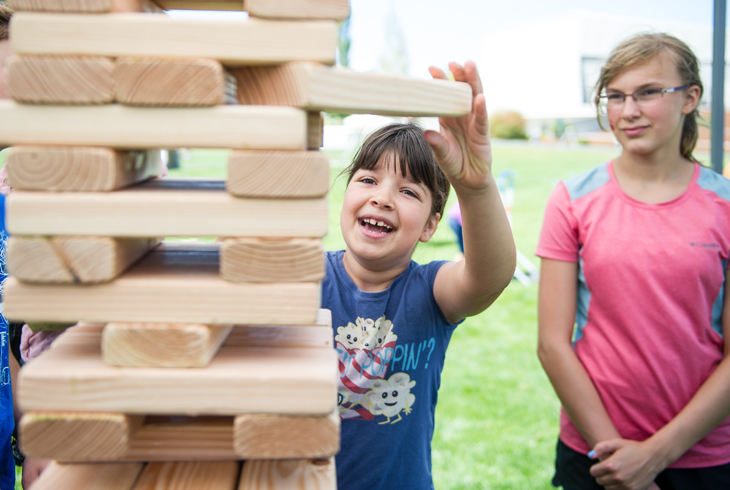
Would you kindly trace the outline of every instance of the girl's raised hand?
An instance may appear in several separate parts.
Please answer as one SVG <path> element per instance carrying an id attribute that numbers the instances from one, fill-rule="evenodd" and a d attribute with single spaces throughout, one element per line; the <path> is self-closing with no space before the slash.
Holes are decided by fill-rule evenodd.
<path id="1" fill-rule="evenodd" d="M 453 61 L 448 66 L 456 81 L 468 83 L 472 89 L 472 105 L 470 113 L 466 116 L 457 118 L 439 118 L 440 132 L 430 130 L 425 132 L 425 136 L 432 148 L 439 164 L 452 185 L 472 189 L 479 189 L 488 185 L 491 175 L 491 165 L 492 161 L 485 99 L 480 78 L 475 63 L 468 60 L 463 67 Z M 447 80 L 443 71 L 435 67 L 430 67 L 429 71 L 434 78 Z"/>

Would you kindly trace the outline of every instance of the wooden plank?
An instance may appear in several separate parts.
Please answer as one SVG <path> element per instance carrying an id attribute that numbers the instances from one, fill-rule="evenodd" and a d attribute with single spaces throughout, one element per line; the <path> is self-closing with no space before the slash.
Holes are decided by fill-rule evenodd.
<path id="1" fill-rule="evenodd" d="M 118 13 L 125 12 L 146 12 L 151 13 L 163 11 L 159 6 L 150 0 L 9 0 L 10 5 L 17 11 L 33 11 L 56 12 L 64 12 L 69 13 L 73 12 L 96 13 L 114 12 Z"/>
<path id="2" fill-rule="evenodd" d="M 45 459 L 55 459 L 69 461 L 105 461 L 116 460 L 126 455 L 132 437 L 145 418 L 141 416 L 129 416 L 118 413 L 74 413 L 52 412 L 31 412 L 24 415 L 19 426 L 21 447 L 24 454 L 31 457 Z"/>
<path id="3" fill-rule="evenodd" d="M 243 9 L 249 12 L 249 15 L 258 17 L 286 19 L 286 18 L 297 19 L 324 19 L 343 20 L 349 16 L 350 12 L 348 0 L 243 0 Z"/>
<path id="4" fill-rule="evenodd" d="M 9 272 L 21 281 L 43 283 L 93 283 L 106 282 L 115 278 L 160 242 L 158 238 L 143 238 L 77 237 L 68 236 L 54 237 L 33 237 L 13 236 L 8 240 L 7 263 Z"/>
<path id="5" fill-rule="evenodd" d="M 240 197 L 295 198 L 308 198 L 325 196 L 328 191 L 330 171 L 328 154 L 318 151 L 273 151 L 235 150 L 230 153 L 228 161 L 228 178 L 226 184 L 227 190 L 232 194 Z"/>
<path id="6" fill-rule="evenodd" d="M 236 238 L 227 238 L 222 241 L 220 269 L 221 276 L 228 281 L 239 282 L 297 282 L 322 281 L 325 276 L 324 247 L 321 240 L 304 238 L 294 239 Z"/>
<path id="7" fill-rule="evenodd" d="M 399 75 L 368 72 L 357 72 L 343 67 L 328 67 L 311 63 L 288 63 L 283 65 L 268 67 L 240 67 L 235 70 L 239 99 L 241 104 L 285 105 L 303 108 L 307 110 L 355 114 L 362 113 L 403 116 L 465 116 L 471 108 L 472 93 L 469 84 L 435 79 L 420 79 Z"/>
<path id="8" fill-rule="evenodd" d="M 32 486 L 32 490 L 131 490 L 143 467 L 141 463 L 82 464 L 59 464 L 53 461 L 40 476 Z"/>
<path id="9" fill-rule="evenodd" d="M 34 55 L 36 56 L 14 55 L 6 61 L 7 86 L 10 96 L 17 101 L 27 103 L 92 104 L 111 103 L 114 99 L 114 61 L 110 58 L 98 56 L 80 56 L 74 55 L 54 56 Z"/>
<path id="10" fill-rule="evenodd" d="M 319 150 L 323 145 L 324 121 L 324 115 L 320 112 L 307 112 L 307 148 L 310 150 Z"/>
<path id="11" fill-rule="evenodd" d="M 219 61 L 205 58 L 185 58 L 121 57 L 117 59 L 114 75 L 114 84 L 117 101 L 123 104 L 143 106 L 177 106 L 181 107 L 212 106 L 225 103 L 225 79 L 223 67 Z"/>
<path id="12" fill-rule="evenodd" d="M 200 108 L 147 108 L 131 107 L 118 104 L 79 106 L 48 106 L 17 104 L 9 100 L 0 100 L 0 144 L 15 145 L 58 145 L 101 146 L 122 149 L 142 149 L 188 147 L 300 150 L 306 148 L 307 138 L 306 114 L 294 108 L 226 105 Z"/>
<path id="13" fill-rule="evenodd" d="M 209 416 L 188 417 L 184 416 L 148 416 L 131 441 L 124 459 L 130 461 L 224 460 L 235 460 L 240 459 L 233 450 L 233 417 Z"/>
<path id="14" fill-rule="evenodd" d="M 100 340 L 101 332 L 99 327 L 95 335 L 88 331 L 81 335 L 72 328 L 62 336 L 63 340 L 24 367 L 20 375 L 18 399 L 24 411 L 108 411 L 137 414 L 232 415 L 247 413 L 268 413 L 321 415 L 331 413 L 335 408 L 337 385 L 337 363 L 335 351 L 329 349 L 237 348 L 223 347 L 208 367 L 195 369 L 179 368 L 120 368 L 106 365 L 101 358 Z"/>
<path id="15" fill-rule="evenodd" d="M 203 462 L 193 461 L 182 462 L 148 463 L 133 490 L 235 490 L 236 482 L 238 478 L 240 469 L 238 462 L 230 461 Z"/>
<path id="16" fill-rule="evenodd" d="M 233 443 L 235 452 L 243 459 L 290 459 L 313 458 L 328 458 L 335 455 L 340 450 L 340 422 L 339 409 L 327 416 L 307 417 L 273 414 L 243 414 L 235 417 L 233 432 Z"/>
<path id="17" fill-rule="evenodd" d="M 161 323 L 108 323 L 102 336 L 102 358 L 108 364 L 117 366 L 140 367 L 205 367 L 218 351 L 232 329 L 232 325 L 174 324 Z"/>
<path id="18" fill-rule="evenodd" d="M 235 326 L 225 343 L 229 347 L 309 348 L 333 348 L 333 338 L 331 314 L 330 310 L 320 308 L 314 325 L 293 325 L 283 326 L 265 325 L 257 326 L 253 325 Z"/>
<path id="19" fill-rule="evenodd" d="M 295 489 L 318 490 L 337 490 L 334 458 L 329 459 L 299 460 L 270 460 L 252 461 L 244 463 L 238 490 L 288 490 Z"/>
<path id="20" fill-rule="evenodd" d="M 5 317 L 30 322 L 138 322 L 226 324 L 254 324 L 304 325 L 314 323 L 320 304 L 321 289 L 319 283 L 281 283 L 263 284 L 231 283 L 220 278 L 218 271 L 218 254 L 216 244 L 177 244 L 163 243 L 117 279 L 109 283 L 85 285 L 52 285 L 23 283 L 12 277 L 5 283 Z"/>
<path id="21" fill-rule="evenodd" d="M 136 13 L 129 13 L 101 16 L 20 12 L 11 21 L 11 43 L 15 54 L 84 54 L 116 57 L 121 56 L 198 57 L 221 60 L 225 65 L 277 64 L 289 61 L 304 60 L 333 64 L 335 60 L 338 25 L 333 21 L 273 21 L 257 19 L 229 20 L 184 19 Z"/>
<path id="22" fill-rule="evenodd" d="M 90 147 L 15 146 L 9 150 L 7 159 L 8 173 L 7 182 L 15 190 L 80 191 L 88 192 L 117 190 L 161 174 L 164 169 L 159 150 L 139 151 L 116 151 L 110 148 Z"/>
<path id="23" fill-rule="evenodd" d="M 328 212 L 326 198 L 310 199 L 243 199 L 234 197 L 225 191 L 225 180 L 168 179 L 152 179 L 135 187 L 109 193 L 46 193 L 19 191 L 12 193 L 6 201 L 7 216 L 6 227 L 12 235 L 68 235 L 128 237 L 187 236 L 294 237 L 323 237 L 328 231 Z"/>

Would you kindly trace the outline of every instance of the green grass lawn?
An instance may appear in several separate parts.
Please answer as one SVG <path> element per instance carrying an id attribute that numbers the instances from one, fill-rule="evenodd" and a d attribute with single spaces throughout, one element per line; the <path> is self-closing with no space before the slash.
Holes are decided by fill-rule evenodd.
<path id="1" fill-rule="evenodd" d="M 514 282 L 491 308 L 480 315 L 467 319 L 455 332 L 448 351 L 436 415 L 436 429 L 433 442 L 433 471 L 436 489 L 509 489 L 522 490 L 549 489 L 558 424 L 559 403 L 536 358 L 536 284 L 529 287 Z M 517 247 L 537 264 L 533 255 L 537 242 L 545 203 L 556 181 L 578 174 L 615 155 L 613 150 L 575 150 L 522 146 L 498 146 L 494 150 L 494 171 L 512 169 L 516 171 L 516 194 L 513 212 L 514 231 Z M 225 177 L 226 152 L 217 150 L 195 150 L 182 164 L 181 169 L 170 171 L 171 176 Z M 414 258 L 418 262 L 452 258 L 457 250 L 452 234 L 446 223 L 442 223 L 430 243 L 419 245 Z M 341 168 L 333 168 L 333 186 L 330 195 L 330 228 L 324 244 L 328 250 L 341 249 L 344 245 L 339 228 L 339 215 L 344 193 L 344 179 L 334 179 Z M 333 154 L 333 163 L 341 164 L 349 155 Z M 449 205 L 456 198 L 452 194 Z"/>

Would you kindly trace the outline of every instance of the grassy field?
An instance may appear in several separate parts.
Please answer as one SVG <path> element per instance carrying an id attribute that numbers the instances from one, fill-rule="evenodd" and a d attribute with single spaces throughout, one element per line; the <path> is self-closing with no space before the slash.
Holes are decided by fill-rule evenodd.
<path id="1" fill-rule="evenodd" d="M 433 469 L 436 488 L 440 490 L 463 489 L 503 489 L 526 490 L 549 489 L 558 424 L 559 403 L 536 357 L 536 284 L 528 288 L 514 281 L 494 305 L 481 315 L 467 319 L 455 332 L 448 351 L 436 415 L 436 430 L 433 442 Z M 514 233 L 518 248 L 536 264 L 533 254 L 536 246 L 545 203 L 556 182 L 584 171 L 614 155 L 612 150 L 578 150 L 497 144 L 494 150 L 494 172 L 509 169 L 517 171 L 515 201 L 513 211 Z M 196 150 L 183 160 L 181 169 L 170 171 L 172 176 L 225 177 L 225 152 Z M 443 222 L 431 242 L 419 246 L 414 257 L 419 262 L 452 258 L 457 250 L 450 229 Z M 339 227 L 339 213 L 344 191 L 344 179 L 334 179 L 330 199 L 330 230 L 325 242 L 326 248 L 332 250 L 344 247 Z M 350 155 L 332 154 L 333 165 L 341 165 Z M 332 173 L 335 177 L 340 169 L 334 168 Z"/>

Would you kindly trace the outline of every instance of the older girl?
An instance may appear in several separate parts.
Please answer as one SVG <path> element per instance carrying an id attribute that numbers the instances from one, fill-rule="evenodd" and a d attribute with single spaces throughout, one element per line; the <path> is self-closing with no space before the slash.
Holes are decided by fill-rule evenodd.
<path id="1" fill-rule="evenodd" d="M 571 489 L 730 489 L 730 341 L 730 301 L 724 291 L 730 250 L 730 181 L 697 163 L 692 154 L 698 136 L 697 109 L 703 90 L 697 58 L 683 42 L 667 34 L 645 34 L 625 41 L 612 52 L 596 86 L 595 105 L 623 148 L 619 157 L 558 185 L 549 199 L 537 254 L 543 259 L 539 297 L 539 358 L 563 405 L 554 484 Z"/>

